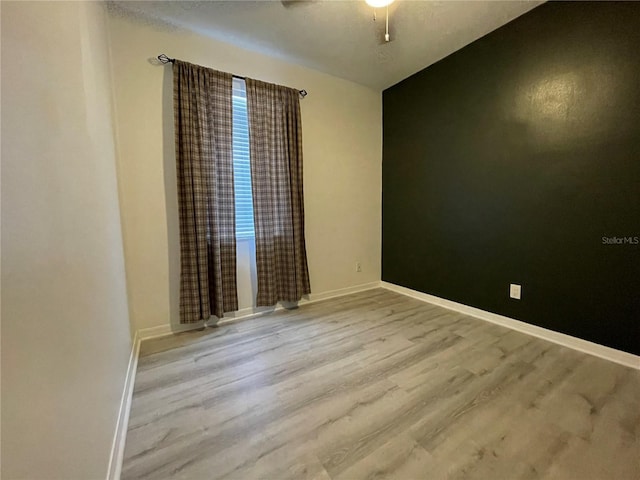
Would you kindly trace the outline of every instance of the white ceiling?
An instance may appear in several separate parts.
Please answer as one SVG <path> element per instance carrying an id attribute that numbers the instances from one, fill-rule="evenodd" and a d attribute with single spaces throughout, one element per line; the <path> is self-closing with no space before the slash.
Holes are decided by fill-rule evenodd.
<path id="1" fill-rule="evenodd" d="M 111 6 L 148 21 L 192 30 L 225 42 L 280 58 L 378 89 L 384 89 L 437 61 L 539 5 L 543 1 L 434 1 L 398 0 L 390 6 L 390 30 L 392 41 L 388 43 L 383 42 L 385 9 L 377 9 L 377 21 L 373 21 L 373 9 L 362 0 L 341 1 L 297 0 L 272 1 L 115 1 Z"/>

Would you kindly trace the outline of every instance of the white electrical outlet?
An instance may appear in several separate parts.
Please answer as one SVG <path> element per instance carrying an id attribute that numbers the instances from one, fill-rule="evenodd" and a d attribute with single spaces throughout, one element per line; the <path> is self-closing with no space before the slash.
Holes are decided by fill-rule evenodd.
<path id="1" fill-rule="evenodd" d="M 362 272 L 362 267 L 360 262 L 356 262 L 356 272 Z"/>
<path id="2" fill-rule="evenodd" d="M 515 284 L 510 284 L 510 298 L 517 299 L 521 299 L 521 292 L 522 288 L 521 285 Z"/>

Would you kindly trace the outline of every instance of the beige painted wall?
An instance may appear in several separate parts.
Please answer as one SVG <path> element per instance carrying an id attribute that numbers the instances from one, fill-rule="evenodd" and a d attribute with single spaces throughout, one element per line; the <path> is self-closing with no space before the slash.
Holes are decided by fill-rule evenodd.
<path id="1" fill-rule="evenodd" d="M 2 2 L 2 421 L 2 477 L 6 479 L 105 479 L 131 345 L 129 326 L 112 123 L 105 15 L 99 3 L 17 2 Z"/>
<path id="2" fill-rule="evenodd" d="M 154 65 L 149 60 L 161 53 L 188 61 L 241 75 L 308 90 L 309 96 L 302 101 L 306 227 L 308 258 L 313 293 L 321 293 L 380 280 L 381 193 L 381 93 L 368 88 L 315 71 L 231 46 L 193 33 L 163 29 L 115 15 L 109 21 L 116 102 L 119 149 L 119 172 L 131 317 L 138 329 L 178 323 L 179 256 L 172 98 L 171 67 Z M 241 244 L 239 248 L 239 286 L 240 308 L 251 307 L 254 298 L 248 268 L 251 245 Z M 355 261 L 362 262 L 362 273 L 355 272 Z"/>

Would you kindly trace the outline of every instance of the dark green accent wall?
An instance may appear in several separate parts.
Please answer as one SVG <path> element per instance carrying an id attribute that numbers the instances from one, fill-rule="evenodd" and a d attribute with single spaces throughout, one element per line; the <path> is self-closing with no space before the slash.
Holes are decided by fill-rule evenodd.
<path id="1" fill-rule="evenodd" d="M 383 221 L 382 278 L 386 281 L 640 355 L 640 244 L 604 245 L 602 237 L 640 237 L 640 3 L 630 2 L 548 2 L 383 92 Z M 511 300 L 508 294 L 509 283 L 522 284 L 522 300 Z"/>

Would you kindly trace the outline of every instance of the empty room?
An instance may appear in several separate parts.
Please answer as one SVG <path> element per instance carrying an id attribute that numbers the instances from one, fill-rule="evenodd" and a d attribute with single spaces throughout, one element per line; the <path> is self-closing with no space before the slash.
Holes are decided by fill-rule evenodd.
<path id="1" fill-rule="evenodd" d="M 333 0 L 196 1 L 1 1 L 1 334 L 0 477 L 4 480 L 374 480 L 534 480 L 640 480 L 640 2 Z"/>

